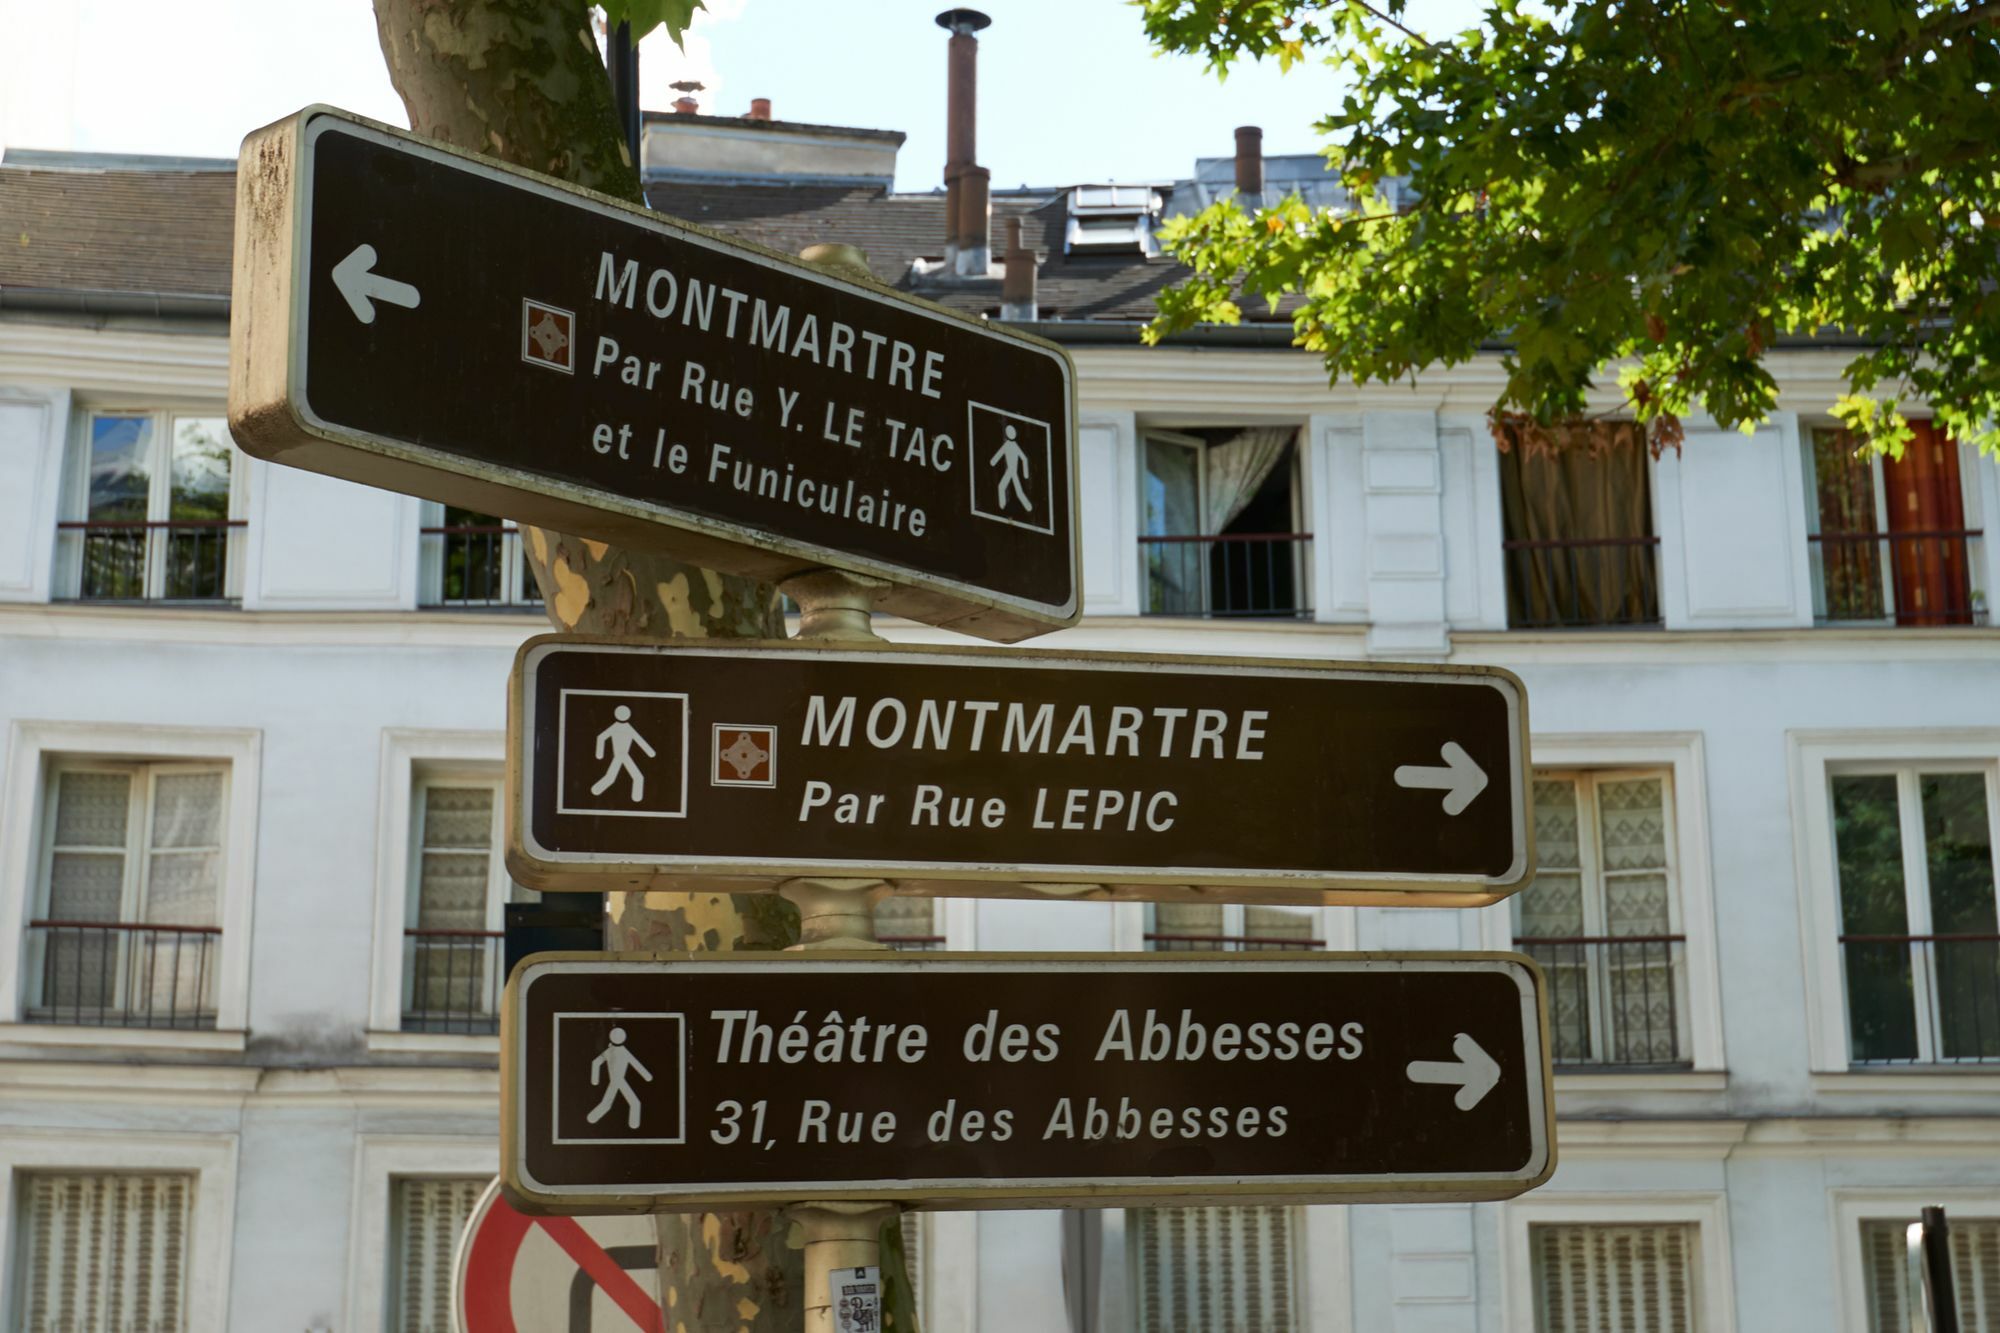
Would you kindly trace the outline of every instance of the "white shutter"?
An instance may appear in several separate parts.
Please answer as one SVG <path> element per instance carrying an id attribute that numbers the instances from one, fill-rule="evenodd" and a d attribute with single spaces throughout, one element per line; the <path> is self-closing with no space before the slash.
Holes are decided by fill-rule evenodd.
<path id="1" fill-rule="evenodd" d="M 1948 1236 L 1961 1333 L 2000 1333 L 2000 1219 L 1984 1218 L 1963 1219 L 1948 1216 Z M 1916 1218 L 1862 1222 L 1863 1265 L 1871 1333 L 1908 1333 L 1906 1229 Z"/>
<path id="2" fill-rule="evenodd" d="M 897 948 L 927 949 L 934 947 L 928 940 L 942 933 L 937 927 L 937 901 L 931 898 L 899 895 L 888 895 L 878 900 L 873 907 L 872 916 L 877 938 L 889 941 Z"/>
<path id="3" fill-rule="evenodd" d="M 392 1192 L 392 1233 L 394 1237 L 389 1326 L 393 1333 L 454 1333 L 450 1297 L 456 1244 L 478 1200 L 489 1183 L 486 1178 L 401 1178 L 394 1181 Z"/>
<path id="4" fill-rule="evenodd" d="M 119 1333 L 187 1333 L 186 1291 L 194 1176 L 180 1173 L 23 1173 L 18 1179 L 21 1198 L 19 1221 L 22 1238 L 19 1307 L 22 1333 L 80 1333 L 102 1329 Z"/>
<path id="5" fill-rule="evenodd" d="M 54 819 L 50 839 L 46 917 L 55 921 L 116 922 L 123 918 L 128 862 L 132 776 L 129 771 L 61 770 L 54 781 Z M 99 1012 L 114 1007 L 123 943 L 120 931 L 53 928 L 40 941 L 42 973 L 40 1004 L 44 1011 Z"/>
<path id="6" fill-rule="evenodd" d="M 924 1286 L 924 1214 L 906 1210 L 901 1215 L 899 1221 L 906 1268 L 915 1307 L 921 1311 Z"/>
<path id="7" fill-rule="evenodd" d="M 147 825 L 146 874 L 140 920 L 167 925 L 213 926 L 218 920 L 226 776 L 222 768 L 193 769 L 174 766 L 151 769 L 151 808 Z M 145 995 L 148 1014 L 176 1025 L 215 1012 L 216 969 L 214 938 L 202 933 L 163 932 L 144 935 L 145 949 L 133 962 L 132 986 Z"/>
<path id="8" fill-rule="evenodd" d="M 1128 1212 L 1128 1234 L 1138 1277 L 1138 1333 L 1287 1333 L 1296 1327 L 1292 1249 L 1293 1211 L 1283 1207 L 1247 1206 L 1237 1207 L 1147 1209 Z"/>
<path id="9" fill-rule="evenodd" d="M 1533 1288 L 1536 1302 L 1537 1333 L 1694 1333 L 1695 1323 L 1697 1228 L 1691 1224 L 1537 1224 L 1529 1228 Z"/>
<path id="10" fill-rule="evenodd" d="M 478 931 L 488 929 L 493 872 L 495 789 L 489 785 L 428 785 L 423 788 L 415 926 L 422 930 Z M 489 967 L 489 940 L 475 936 L 439 935 L 413 939 L 406 964 L 408 1011 L 448 1025 L 493 1012 Z"/>

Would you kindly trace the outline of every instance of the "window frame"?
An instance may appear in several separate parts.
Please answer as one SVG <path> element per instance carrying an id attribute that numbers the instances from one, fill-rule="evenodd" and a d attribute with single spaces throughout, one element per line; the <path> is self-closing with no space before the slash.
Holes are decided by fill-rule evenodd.
<path id="1" fill-rule="evenodd" d="M 1975 774 L 1984 778 L 1990 853 L 1994 858 L 1994 901 L 1996 917 L 2000 917 L 2000 760 L 1952 759 L 1904 761 L 1868 760 L 1832 760 L 1827 766 L 1828 798 L 1831 803 L 1833 779 L 1852 776 L 1892 777 L 1896 784 L 1897 814 L 1906 934 L 1913 937 L 1933 935 L 1932 906 L 1920 778 L 1926 774 Z M 1933 1048 L 1936 1020 L 1937 978 L 1935 968 L 1921 968 L 1911 959 L 1913 1017 L 1917 1054 L 1913 1061 L 1862 1061 L 1853 1059 L 1851 1027 L 1849 1033 L 1849 1064 L 1868 1068 L 1891 1067 L 1900 1069 L 1945 1066 L 2000 1069 L 2000 1059 L 1945 1059 Z M 1836 912 L 1843 916 L 1837 838 L 1832 863 Z M 1841 1012 L 1852 1024 L 1843 955 L 1842 964 Z"/>
<path id="2" fill-rule="evenodd" d="M 0 1131 L 0 1311 L 12 1312 L 19 1297 L 18 1274 L 20 1247 L 14 1232 L 20 1205 L 17 1183 L 22 1172 L 93 1174 L 116 1172 L 185 1172 L 195 1176 L 187 1268 L 187 1326 L 190 1330 L 225 1327 L 235 1206 L 238 1136 L 234 1133 L 202 1135 L 150 1132 L 131 1129 L 101 1130 L 10 1128 Z"/>
<path id="3" fill-rule="evenodd" d="M 1244 419 L 1189 423 L 1180 428 L 1136 420 L 1132 427 L 1133 489 L 1137 492 L 1133 518 L 1137 559 L 1137 615 L 1157 619 L 1208 620 L 1218 618 L 1211 604 L 1210 561 L 1203 559 L 1198 610 L 1150 611 L 1155 563 L 1160 548 L 1149 543 L 1160 537 L 1222 538 L 1225 534 L 1208 531 L 1209 457 L 1215 443 L 1187 431 L 1194 429 L 1234 430 L 1260 426 L 1291 426 L 1295 433 L 1283 471 L 1289 482 L 1291 532 L 1303 532 L 1312 514 L 1310 459 L 1315 416 L 1296 421 Z M 1187 533 L 1151 532 L 1148 525 L 1149 452 L 1154 443 L 1179 448 L 1192 455 L 1195 480 L 1195 531 Z M 1301 604 L 1290 613 L 1243 617 L 1253 623 L 1291 619 L 1313 622 L 1322 616 L 1315 604 L 1319 577 L 1320 536 L 1308 533 L 1306 543 L 1291 542 L 1288 554 L 1294 591 L 1293 600 Z M 1220 619 L 1238 618 L 1226 613 Z"/>
<path id="4" fill-rule="evenodd" d="M 1829 1212 L 1832 1219 L 1833 1271 L 1840 1309 L 1840 1333 L 1871 1333 L 1867 1297 L 1867 1256 L 1861 1239 L 1862 1224 L 1887 1220 L 1917 1222 L 1923 1206 L 1940 1205 L 1946 1208 L 1948 1223 L 1953 1213 L 2000 1218 L 2000 1191 L 1992 1187 L 1943 1187 L 1920 1190 L 1904 1188 L 1871 1188 L 1837 1189 L 1829 1192 Z"/>
<path id="5" fill-rule="evenodd" d="M 1704 737 L 1700 732 L 1534 734 L 1530 749 L 1539 770 L 1667 771 L 1673 832 L 1668 841 L 1683 944 L 1689 1065 L 1683 1068 L 1638 1072 L 1597 1072 L 1586 1066 L 1564 1066 L 1556 1072 L 1559 1082 L 1608 1090 L 1711 1082 L 1727 1071 L 1710 844 Z M 1498 950 L 1514 950 L 1512 898 L 1478 910 L 1480 947 Z"/>
<path id="6" fill-rule="evenodd" d="M 482 788 L 492 793 L 492 807 L 488 839 L 488 858 L 482 930 L 504 931 L 504 905 L 510 900 L 513 882 L 504 861 L 506 784 L 504 771 L 489 764 L 420 761 L 415 767 L 409 784 L 408 849 L 404 886 L 403 930 L 416 928 L 420 916 L 423 863 L 428 847 L 426 825 L 428 792 L 433 788 Z M 411 1007 L 415 977 L 407 964 L 413 952 L 407 933 L 399 943 L 399 993 L 397 1031 Z M 500 960 L 496 955 L 491 961 L 498 967 Z"/>
<path id="7" fill-rule="evenodd" d="M 1554 765 L 1536 763 L 1530 781 L 1573 780 L 1578 791 L 1579 833 L 1577 873 L 1584 883 L 1583 910 L 1585 936 L 1609 938 L 1605 921 L 1608 877 L 1613 874 L 1644 875 L 1651 871 L 1606 872 L 1603 864 L 1602 833 L 1597 788 L 1604 781 L 1627 781 L 1658 777 L 1663 787 L 1662 814 L 1670 832 L 1663 842 L 1666 864 L 1661 872 L 1668 881 L 1668 933 L 1684 937 L 1678 961 L 1669 953 L 1669 969 L 1674 973 L 1680 999 L 1674 1016 L 1676 1044 L 1692 1058 L 1692 990 L 1690 984 L 1686 917 L 1682 901 L 1678 831 L 1680 822 L 1673 766 L 1664 764 Z M 1592 1047 L 1601 1047 L 1610 1027 L 1606 1016 L 1608 968 L 1599 968 L 1605 975 L 1593 976 L 1588 1011 Z M 1522 904 L 1522 892 L 1508 897 L 1508 948 L 1517 949 L 1535 937 L 1520 937 L 1515 919 Z M 1604 1057 L 1564 1066 L 1572 1070 L 1617 1064 Z"/>
<path id="8" fill-rule="evenodd" d="M 1148 953 L 1159 952 L 1150 948 L 1145 937 L 1151 932 L 1153 903 L 1149 902 L 1119 901 L 1113 903 L 1112 949 L 1116 951 Z M 1304 909 L 1316 914 L 1315 937 L 1323 942 L 1318 952 L 1352 951 L 1358 948 L 1357 908 L 1303 904 Z M 1225 924 L 1232 920 L 1241 922 L 1243 904 L 1228 903 L 1224 905 Z"/>
<path id="9" fill-rule="evenodd" d="M 62 776 L 71 773 L 115 773 L 130 778 L 127 795 L 127 819 L 117 923 L 142 924 L 151 890 L 152 822 L 160 776 L 219 773 L 222 781 L 221 824 L 218 852 L 225 857 L 229 843 L 230 767 L 226 762 L 174 759 L 149 761 L 55 755 L 45 766 L 45 789 L 37 840 L 38 856 L 29 893 L 29 919 L 49 917 L 59 803 L 54 797 Z M 26 993 L 39 993 L 45 980 L 46 951 L 31 940 L 23 956 L 21 989 Z M 115 1004 L 122 1008 L 133 969 L 122 965 L 117 968 Z M 215 908 L 218 919 L 222 911 L 223 885 L 218 881 Z"/>
<path id="10" fill-rule="evenodd" d="M 442 549 L 434 562 L 425 549 L 425 539 L 432 535 L 428 530 L 445 526 L 447 506 L 435 500 L 419 501 L 417 607 L 422 610 L 489 611 L 541 610 L 543 604 L 526 564 L 526 538 L 518 521 L 500 516 L 495 520 L 504 530 L 501 535 L 501 577 L 500 596 L 489 600 L 470 599 L 448 600 L 444 597 L 444 571 Z"/>
<path id="11" fill-rule="evenodd" d="M 1976 768 L 1988 772 L 1989 813 L 2000 796 L 2000 728 L 1794 730 L 1786 732 L 1796 879 L 1801 897 L 1800 926 L 1805 967 L 1809 1069 L 1813 1074 L 1856 1075 L 1887 1091 L 1877 1080 L 1900 1074 L 1938 1086 L 1974 1087 L 1967 1079 L 1993 1080 L 2000 1072 L 2000 1061 L 1890 1064 L 1852 1061 L 1843 956 L 1838 941 L 1843 932 L 1833 825 L 1832 776 L 1865 771 L 1904 768 L 1938 772 Z M 1907 833 L 1904 839 L 1905 862 L 1912 852 Z M 1899 819 L 1909 819 L 1899 800 Z"/>
<path id="12" fill-rule="evenodd" d="M 1696 1235 L 1692 1310 L 1696 1333 L 1734 1333 L 1736 1325 L 1727 1193 L 1720 1191 L 1679 1191 L 1636 1194 L 1550 1193 L 1539 1191 L 1500 1204 L 1499 1267 L 1503 1326 L 1529 1333 L 1537 1330 L 1529 1227 L 1537 1225 L 1695 1225 Z"/>
<path id="13" fill-rule="evenodd" d="M 388 1327 L 390 1260 L 394 1180 L 401 1178 L 492 1178 L 499 1173 L 498 1146 L 491 1135 L 404 1135 L 363 1133 L 356 1136 L 348 1228 L 347 1293 L 345 1319 L 336 1325 L 346 1333 L 383 1333 Z"/>
<path id="14" fill-rule="evenodd" d="M 221 880 L 217 901 L 216 1024 L 213 1030 L 74 1027 L 23 1022 L 24 979 L 0 988 L 0 1030 L 8 1040 L 37 1045 L 156 1047 L 242 1050 L 248 1021 L 249 980 L 258 822 L 257 813 L 262 732 L 256 729 L 198 728 L 148 724 L 81 723 L 17 720 L 10 723 L 7 767 L 0 788 L 0 960 L 25 958 L 25 926 L 40 899 L 45 820 L 51 819 L 50 781 L 58 763 L 189 763 L 226 769 Z"/>
<path id="15" fill-rule="evenodd" d="M 154 437 L 147 450 L 148 484 L 146 523 L 171 523 L 174 425 L 183 418 L 222 421 L 226 438 L 227 407 L 84 401 L 73 404 L 59 488 L 58 522 L 89 521 L 89 464 L 93 422 L 102 417 L 150 420 Z M 225 529 L 223 588 L 219 597 L 167 598 L 165 584 L 167 543 L 156 529 L 148 529 L 140 594 L 137 599 L 83 598 L 80 540 L 73 553 L 66 550 L 58 527 L 53 574 L 55 600 L 92 603 L 153 602 L 202 605 L 241 602 L 246 582 L 249 457 L 229 438 L 230 464 L 225 520 L 234 526 Z"/>
<path id="16" fill-rule="evenodd" d="M 499 1055 L 497 1035 L 402 1032 L 407 983 L 404 965 L 404 933 L 415 912 L 420 884 L 422 785 L 433 782 L 449 785 L 500 782 L 495 805 L 495 829 L 504 829 L 507 789 L 499 777 L 506 760 L 505 732 L 391 728 L 383 731 L 378 778 L 377 850 L 371 983 L 366 1039 L 369 1051 L 452 1051 Z M 503 842 L 496 838 L 489 874 L 489 913 L 497 913 L 505 892 L 496 899 L 492 884 L 507 881 Z"/>

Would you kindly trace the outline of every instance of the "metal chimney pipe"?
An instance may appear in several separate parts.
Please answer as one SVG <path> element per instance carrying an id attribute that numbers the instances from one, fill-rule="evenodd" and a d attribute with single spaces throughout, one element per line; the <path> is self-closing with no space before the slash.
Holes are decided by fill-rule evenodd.
<path id="1" fill-rule="evenodd" d="M 1263 161 L 1261 147 L 1262 132 L 1260 127 L 1245 126 L 1235 129 L 1235 185 L 1239 194 L 1261 197 L 1264 183 Z"/>
<path id="2" fill-rule="evenodd" d="M 990 17 L 973 9 L 951 9 L 937 15 L 935 22 L 952 34 L 948 44 L 947 157 L 943 174 L 947 192 L 945 212 L 947 266 L 956 271 L 959 250 L 969 243 L 965 227 L 963 175 L 976 165 L 976 87 L 978 42 L 976 33 L 990 25 Z"/>

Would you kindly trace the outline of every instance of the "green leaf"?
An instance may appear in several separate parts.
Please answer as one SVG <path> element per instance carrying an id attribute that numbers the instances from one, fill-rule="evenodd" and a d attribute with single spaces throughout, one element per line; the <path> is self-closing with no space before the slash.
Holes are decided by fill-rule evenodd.
<path id="1" fill-rule="evenodd" d="M 600 0 L 609 26 L 614 27 L 620 23 L 629 23 L 635 42 L 663 25 L 677 46 L 683 46 L 683 36 L 692 22 L 695 11 L 705 8 L 702 0 Z"/>

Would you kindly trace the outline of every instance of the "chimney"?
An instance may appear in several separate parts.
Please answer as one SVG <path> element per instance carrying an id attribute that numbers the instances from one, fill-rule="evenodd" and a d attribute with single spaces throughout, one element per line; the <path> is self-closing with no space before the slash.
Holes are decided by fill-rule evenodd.
<path id="1" fill-rule="evenodd" d="M 1004 256 L 1005 271 L 1003 280 L 1001 314 L 1003 320 L 1018 322 L 1033 321 L 1038 318 L 1036 287 L 1037 281 L 1037 262 L 1035 253 L 1022 245 L 1022 221 L 1017 215 L 1006 220 L 1006 250 Z"/>
<path id="2" fill-rule="evenodd" d="M 1263 162 L 1261 148 L 1262 130 L 1255 126 L 1245 126 L 1235 129 L 1236 152 L 1235 157 L 1235 185 L 1239 194 L 1249 196 L 1255 201 L 1261 200 L 1264 182 Z"/>
<path id="3" fill-rule="evenodd" d="M 675 114 L 692 115 L 697 113 L 698 107 L 694 94 L 702 90 L 704 85 L 698 81 L 682 80 L 668 85 L 680 94 L 673 103 Z"/>
<path id="4" fill-rule="evenodd" d="M 768 121 L 772 119 L 771 102 L 769 98 L 760 97 L 751 99 L 750 109 L 746 118 L 753 120 Z"/>
<path id="5" fill-rule="evenodd" d="M 986 272 L 990 249 L 987 215 L 988 193 L 986 173 L 976 166 L 976 83 L 978 40 L 975 34 L 991 24 L 987 15 L 971 9 L 951 9 L 936 16 L 937 24 L 951 33 L 948 48 L 947 157 L 944 172 L 946 191 L 946 265 L 952 273 Z M 976 182 L 966 179 L 976 172 Z"/>

